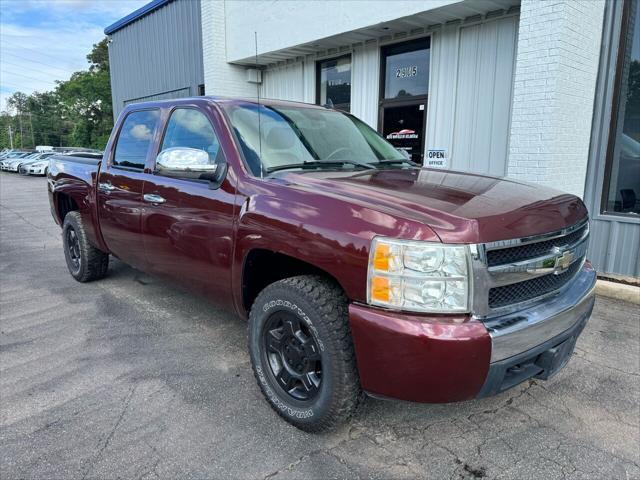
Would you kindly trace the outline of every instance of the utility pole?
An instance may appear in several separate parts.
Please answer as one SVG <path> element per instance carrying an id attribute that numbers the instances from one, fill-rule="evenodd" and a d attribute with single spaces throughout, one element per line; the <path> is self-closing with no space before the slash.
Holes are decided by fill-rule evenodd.
<path id="1" fill-rule="evenodd" d="M 10 142 L 10 147 L 13 151 L 14 146 L 13 143 L 13 134 L 12 129 L 10 124 L 8 127 L 8 131 Z"/>
<path id="2" fill-rule="evenodd" d="M 20 132 L 20 147 L 23 148 L 23 133 L 22 122 L 21 113 L 22 112 L 18 111 L 18 115 Z"/>
<path id="3" fill-rule="evenodd" d="M 32 116 L 31 112 L 29 112 L 29 117 L 31 134 L 32 144 L 32 145 L 35 150 L 35 144 L 34 133 L 33 129 Z"/>

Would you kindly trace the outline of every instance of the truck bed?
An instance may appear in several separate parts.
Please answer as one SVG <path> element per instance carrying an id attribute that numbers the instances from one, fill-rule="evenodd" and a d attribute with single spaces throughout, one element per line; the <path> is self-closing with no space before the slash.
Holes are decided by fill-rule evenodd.
<path id="1" fill-rule="evenodd" d="M 84 153 L 79 153 L 74 155 L 54 155 L 50 157 L 50 160 L 60 161 L 72 163 L 78 163 L 90 165 L 94 165 L 98 166 L 102 160 L 102 155 L 89 153 L 83 154 Z"/>

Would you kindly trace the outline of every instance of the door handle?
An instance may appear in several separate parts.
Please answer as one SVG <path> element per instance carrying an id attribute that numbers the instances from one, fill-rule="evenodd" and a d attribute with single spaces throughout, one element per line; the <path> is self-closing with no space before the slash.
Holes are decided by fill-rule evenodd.
<path id="1" fill-rule="evenodd" d="M 167 202 L 164 198 L 159 195 L 153 194 L 145 194 L 143 195 L 144 201 L 154 204 L 161 204 Z"/>
<path id="2" fill-rule="evenodd" d="M 98 188 L 101 192 L 106 193 L 110 192 L 116 189 L 117 188 L 110 183 L 99 183 L 98 186 Z"/>

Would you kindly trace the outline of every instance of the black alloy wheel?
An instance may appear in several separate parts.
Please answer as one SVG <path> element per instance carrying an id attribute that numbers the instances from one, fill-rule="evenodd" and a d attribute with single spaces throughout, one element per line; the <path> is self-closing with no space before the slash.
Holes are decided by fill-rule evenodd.
<path id="1" fill-rule="evenodd" d="M 269 372 L 274 378 L 278 386 L 288 395 L 297 401 L 308 401 L 314 399 L 317 395 L 321 386 L 322 378 L 322 361 L 318 345 L 307 325 L 302 322 L 298 316 L 286 311 L 276 311 L 268 318 L 263 331 L 263 351 L 266 358 L 265 364 L 269 366 Z"/>
<path id="2" fill-rule="evenodd" d="M 72 270 L 72 274 L 77 274 L 80 270 L 82 261 L 80 251 L 80 245 L 78 237 L 74 228 L 69 226 L 66 231 L 66 244 L 68 252 L 68 257 L 70 261 L 70 266 Z"/>
<path id="3" fill-rule="evenodd" d="M 109 260 L 109 255 L 92 245 L 88 240 L 80 212 L 76 211 L 71 211 L 64 217 L 62 234 L 64 254 L 68 269 L 73 278 L 80 282 L 86 282 L 96 280 L 104 277 L 107 273 Z"/>
<path id="4" fill-rule="evenodd" d="M 348 299 L 339 285 L 331 279 L 316 275 L 302 275 L 276 281 L 263 289 L 253 303 L 249 317 L 248 340 L 251 361 L 257 382 L 269 405 L 288 422 L 305 431 L 316 432 L 330 429 L 349 419 L 357 409 L 363 397 L 358 374 L 348 315 Z"/>

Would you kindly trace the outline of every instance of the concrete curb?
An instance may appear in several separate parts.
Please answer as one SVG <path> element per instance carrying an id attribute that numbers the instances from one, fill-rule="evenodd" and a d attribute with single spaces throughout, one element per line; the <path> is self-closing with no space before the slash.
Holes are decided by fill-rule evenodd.
<path id="1" fill-rule="evenodd" d="M 596 283 L 595 293 L 599 295 L 617 299 L 640 305 L 640 287 L 602 280 L 598 279 Z"/>

